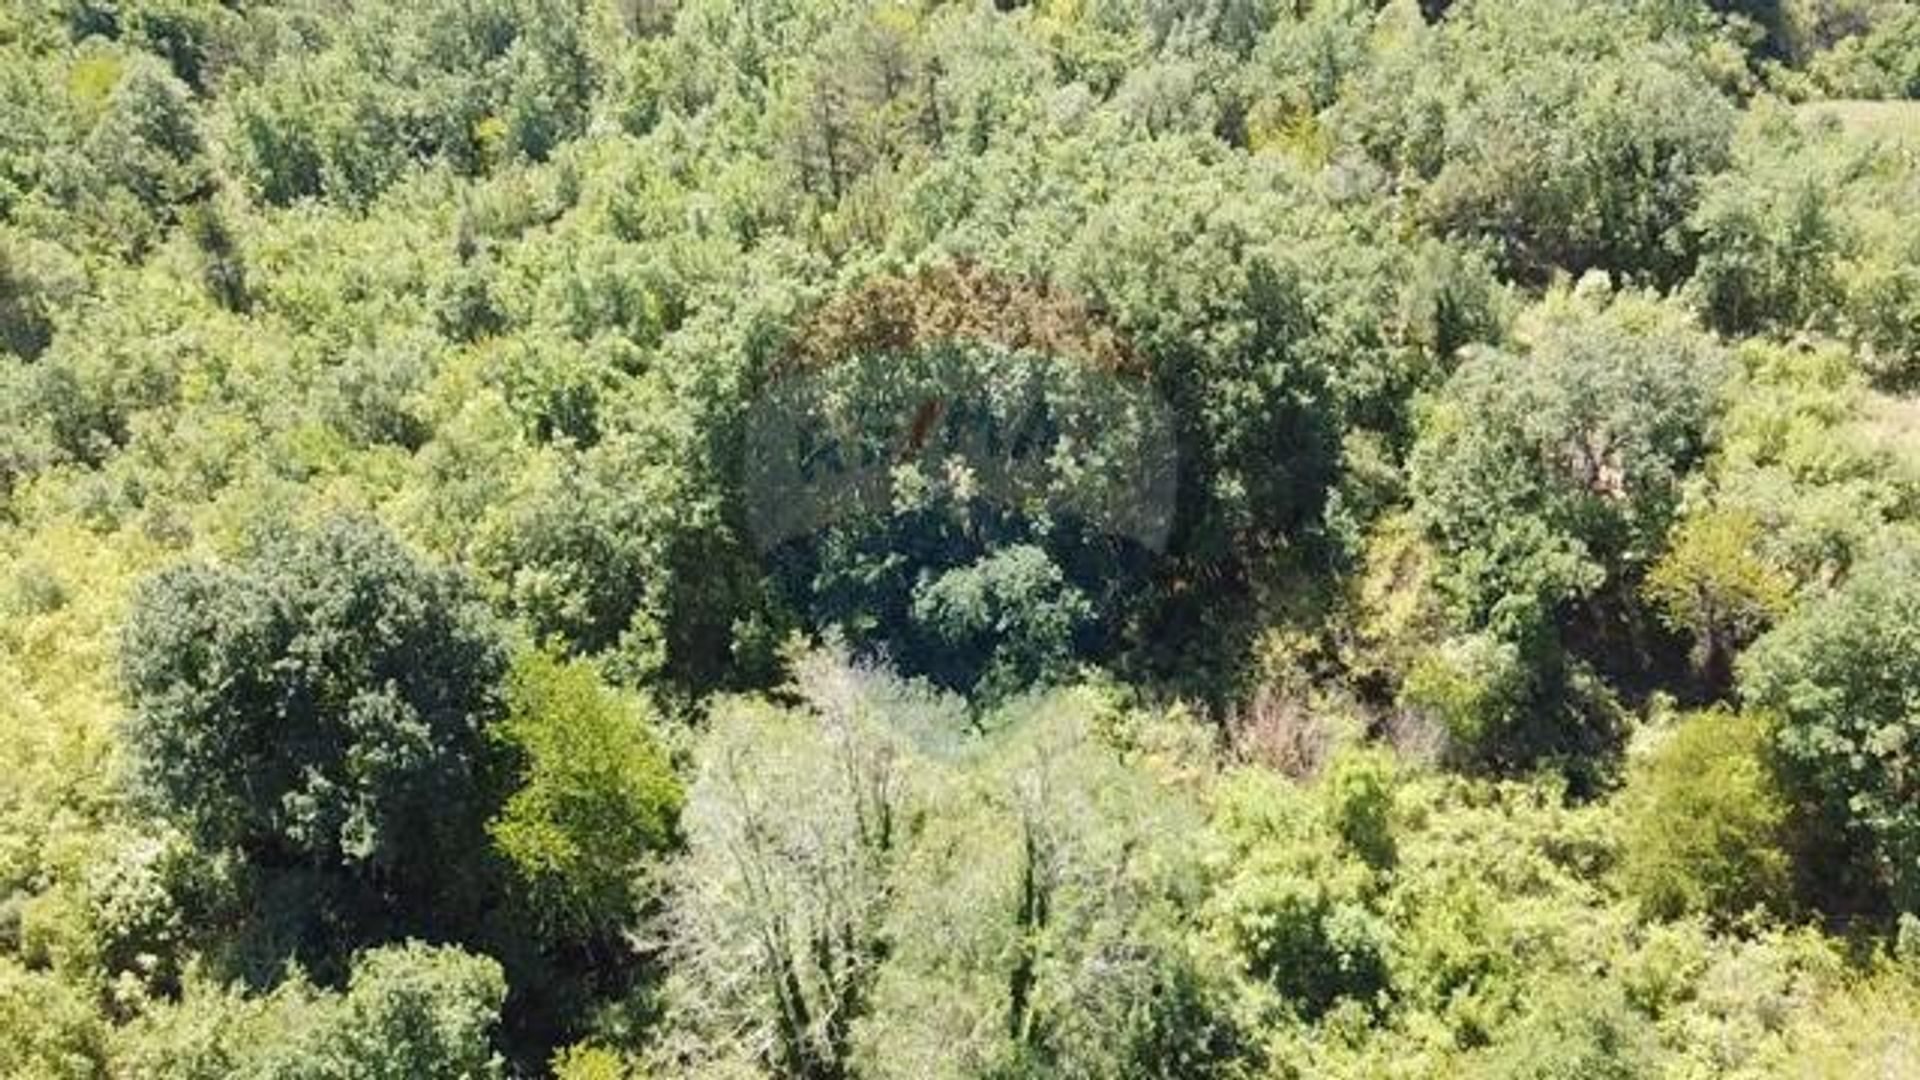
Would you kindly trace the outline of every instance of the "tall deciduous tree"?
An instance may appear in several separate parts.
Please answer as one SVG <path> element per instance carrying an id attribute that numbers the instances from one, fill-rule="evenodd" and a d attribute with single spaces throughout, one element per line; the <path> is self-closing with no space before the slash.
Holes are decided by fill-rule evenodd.
<path id="1" fill-rule="evenodd" d="M 1615 300 L 1575 294 L 1551 299 L 1521 331 L 1525 351 L 1487 350 L 1470 357 L 1428 409 L 1410 461 L 1416 512 L 1449 560 L 1445 582 L 1467 622 L 1518 640 L 1549 626 L 1562 605 L 1584 598 L 1641 567 L 1659 543 L 1678 497 L 1678 479 L 1702 456 L 1722 359 L 1711 341 L 1670 308 L 1630 293 Z"/>
<path id="2" fill-rule="evenodd" d="M 1462 627 L 1516 647 L 1530 674 L 1530 711 L 1541 719 L 1570 697 L 1569 645 L 1591 659 L 1635 663 L 1633 589 L 1661 543 L 1678 499 L 1680 478 L 1702 458 L 1723 362 L 1716 346 L 1675 309 L 1640 295 L 1583 290 L 1550 298 L 1518 328 L 1522 349 L 1481 350 L 1466 359 L 1441 392 L 1428 403 L 1409 462 L 1415 515 L 1442 556 L 1438 581 Z M 1561 742 L 1560 719 L 1538 734 L 1546 746 Z M 1526 758 L 1531 751 L 1504 744 L 1498 753 Z M 1502 724 L 1496 741 L 1512 744 L 1514 731 Z"/>
<path id="3" fill-rule="evenodd" d="M 661 1051 L 676 1072 L 749 1067 L 812 1080 L 852 1077 L 853 1034 L 886 951 L 883 923 L 897 865 L 918 822 L 924 793 L 904 732 L 958 727 L 957 710 L 894 684 L 885 674 L 847 664 L 843 656 L 826 651 L 799 659 L 795 687 L 808 706 L 791 710 L 747 701 L 721 706 L 698 752 L 698 769 L 684 815 L 688 854 L 676 869 L 667 921 L 667 951 L 675 970 L 668 987 L 669 1019 L 681 1038 L 668 1040 Z"/>

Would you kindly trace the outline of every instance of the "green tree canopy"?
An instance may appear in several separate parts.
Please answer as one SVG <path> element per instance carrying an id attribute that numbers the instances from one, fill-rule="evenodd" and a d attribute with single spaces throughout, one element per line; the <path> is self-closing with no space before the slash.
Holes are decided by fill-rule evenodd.
<path id="1" fill-rule="evenodd" d="M 654 727 L 655 717 L 645 700 L 607 687 L 586 663 L 561 661 L 544 652 L 530 652 L 516 661 L 506 686 L 506 714 L 493 733 L 515 758 L 512 793 L 487 828 L 527 891 L 529 912 L 552 932 L 608 942 L 627 928 L 639 913 L 644 863 L 673 846 L 682 792 Z"/>
<path id="2" fill-rule="evenodd" d="M 1755 717 L 1714 710 L 1684 719 L 1630 764 L 1623 799 L 1623 856 L 1620 873 L 1623 886 L 1649 914 L 1665 919 L 1700 914 L 1731 921 L 1755 908 L 1784 910 L 1790 900 L 1789 859 L 1786 847 L 1788 804 L 1775 775 L 1769 726 Z"/>
<path id="3" fill-rule="evenodd" d="M 505 654 L 494 623 L 461 575 L 425 561 L 382 527 L 365 519 L 335 519 L 313 527 L 275 531 L 240 561 L 191 563 L 162 572 L 140 591 L 123 642 L 124 683 L 133 708 L 126 730 L 136 776 L 158 809 L 215 849 L 233 848 L 264 871 L 307 870 L 354 880 L 362 903 L 410 909 L 416 917 L 431 917 L 442 885 L 457 876 L 475 838 L 486 759 L 483 729 L 498 718 Z"/>
<path id="4" fill-rule="evenodd" d="M 1789 788 L 1812 812 L 1810 843 L 1824 848 L 1819 864 L 1832 867 L 1833 879 L 1814 885 L 1836 902 L 1889 900 L 1903 911 L 1920 902 L 1920 793 L 1915 792 L 1914 756 L 1920 752 L 1920 575 L 1920 549 L 1901 541 L 1863 561 L 1831 594 L 1805 605 L 1756 642 L 1740 662 L 1740 690 L 1747 705 L 1776 715 Z"/>

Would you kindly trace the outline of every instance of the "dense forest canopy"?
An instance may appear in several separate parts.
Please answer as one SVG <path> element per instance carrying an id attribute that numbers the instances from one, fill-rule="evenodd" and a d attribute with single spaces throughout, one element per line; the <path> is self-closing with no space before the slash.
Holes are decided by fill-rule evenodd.
<path id="1" fill-rule="evenodd" d="M 1337 1078 L 1567 1080 L 1920 1077 L 1920 4 L 1875 0 L 0 0 L 0 1078 L 50 1078 Z"/>

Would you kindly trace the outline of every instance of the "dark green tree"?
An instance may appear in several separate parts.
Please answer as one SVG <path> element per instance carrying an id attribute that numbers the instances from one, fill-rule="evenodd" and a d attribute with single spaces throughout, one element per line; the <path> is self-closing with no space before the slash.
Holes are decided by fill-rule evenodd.
<path id="1" fill-rule="evenodd" d="M 1797 610 L 1754 644 L 1739 664 L 1740 690 L 1748 706 L 1774 714 L 1788 789 L 1804 809 L 1802 852 L 1815 898 L 1828 907 L 1891 904 L 1907 912 L 1920 905 L 1920 697 L 1920 550 L 1909 542 L 1894 545 L 1864 560 L 1833 592 Z"/>
<path id="2" fill-rule="evenodd" d="M 347 939 L 378 930 L 390 917 L 424 932 L 453 917 L 439 903 L 473 904 L 451 888 L 472 865 L 484 803 L 485 726 L 498 717 L 505 656 L 494 623 L 459 575 L 426 562 L 372 520 L 336 519 L 313 528 L 276 531 L 246 558 L 230 563 L 193 563 L 165 571 L 140 590 L 122 647 L 124 682 L 133 711 L 125 730 L 137 779 L 155 807 L 213 849 L 238 851 L 264 887 L 285 874 L 304 875 L 340 892 L 336 898 L 367 925 L 344 927 Z"/>

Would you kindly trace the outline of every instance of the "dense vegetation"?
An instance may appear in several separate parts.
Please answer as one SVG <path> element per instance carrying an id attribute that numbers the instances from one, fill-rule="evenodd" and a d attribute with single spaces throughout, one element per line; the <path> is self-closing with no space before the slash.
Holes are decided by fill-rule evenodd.
<path id="1" fill-rule="evenodd" d="M 1920 1076 L 1920 154 L 1920 7 L 1900 0 L 441 0 L 0 0 L 0 1078 L 1295 1077 L 1600 1079 Z"/>

